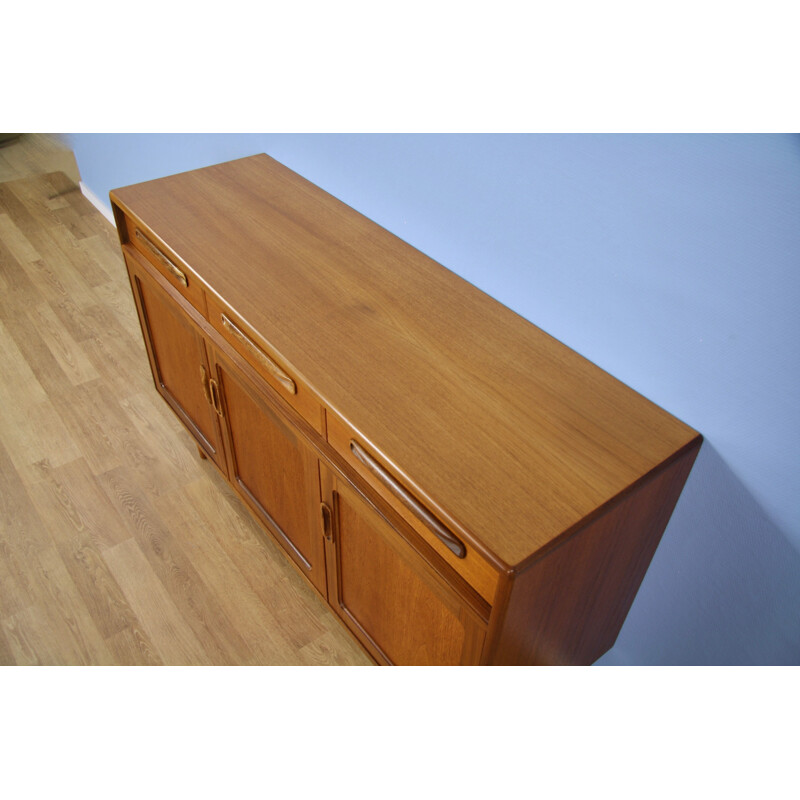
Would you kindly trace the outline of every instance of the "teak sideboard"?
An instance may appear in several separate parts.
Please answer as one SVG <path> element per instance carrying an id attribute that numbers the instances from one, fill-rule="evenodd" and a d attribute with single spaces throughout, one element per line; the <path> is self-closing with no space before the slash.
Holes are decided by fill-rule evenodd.
<path id="1" fill-rule="evenodd" d="M 259 155 L 111 191 L 110 197 L 156 388 L 196 440 L 199 452 L 220 470 L 265 529 L 378 664 L 590 664 L 614 644 L 702 443 L 700 434 L 447 269 L 266 155 Z"/>

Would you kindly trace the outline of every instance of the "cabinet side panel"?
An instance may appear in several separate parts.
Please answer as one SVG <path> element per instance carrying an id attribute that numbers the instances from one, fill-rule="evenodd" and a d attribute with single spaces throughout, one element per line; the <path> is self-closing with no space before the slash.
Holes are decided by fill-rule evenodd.
<path id="1" fill-rule="evenodd" d="M 699 437 L 691 448 L 605 512 L 515 577 L 510 589 L 505 613 L 494 620 L 488 661 L 494 664 L 587 665 L 593 663 L 613 645 L 659 543 L 699 449 Z"/>

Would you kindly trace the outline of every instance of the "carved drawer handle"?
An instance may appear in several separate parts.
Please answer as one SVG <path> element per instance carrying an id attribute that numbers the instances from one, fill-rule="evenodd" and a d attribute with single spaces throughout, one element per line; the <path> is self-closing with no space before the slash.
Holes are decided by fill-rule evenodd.
<path id="1" fill-rule="evenodd" d="M 178 281 L 188 288 L 188 282 L 186 274 L 178 267 L 154 244 L 137 228 L 135 232 L 136 237 L 159 259 L 172 275 Z"/>
<path id="2" fill-rule="evenodd" d="M 351 453 L 362 463 L 411 511 L 459 558 L 464 558 L 466 554 L 466 546 L 404 487 L 376 461 L 355 441 L 351 439 L 350 444 Z"/>
<path id="3" fill-rule="evenodd" d="M 234 323 L 223 313 L 221 316 L 223 327 L 227 330 L 239 341 L 246 346 L 259 362 L 263 366 L 284 386 L 289 393 L 296 394 L 296 385 L 292 378 L 269 356 L 265 353 Z"/>

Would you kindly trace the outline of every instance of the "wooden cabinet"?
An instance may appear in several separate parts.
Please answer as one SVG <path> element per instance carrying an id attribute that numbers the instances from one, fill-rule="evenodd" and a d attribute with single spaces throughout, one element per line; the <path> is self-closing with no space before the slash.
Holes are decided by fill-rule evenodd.
<path id="1" fill-rule="evenodd" d="M 698 433 L 466 282 L 264 154 L 116 190 L 110 196 L 157 389 L 262 525 L 378 664 L 591 664 L 614 643 L 702 443 Z"/>
<path id="2" fill-rule="evenodd" d="M 281 418 L 264 398 L 264 390 L 259 390 L 215 350 L 214 375 L 219 389 L 228 461 L 229 479 L 250 508 L 284 548 L 288 555 L 322 594 L 326 593 L 324 552 L 319 520 L 319 477 L 317 456 L 286 420 Z"/>
<path id="3" fill-rule="evenodd" d="M 203 452 L 219 466 L 224 466 L 219 425 L 211 399 L 210 367 L 204 339 L 198 329 L 164 291 L 132 253 L 126 253 L 125 257 L 146 346 L 157 390 L 196 439 Z"/>

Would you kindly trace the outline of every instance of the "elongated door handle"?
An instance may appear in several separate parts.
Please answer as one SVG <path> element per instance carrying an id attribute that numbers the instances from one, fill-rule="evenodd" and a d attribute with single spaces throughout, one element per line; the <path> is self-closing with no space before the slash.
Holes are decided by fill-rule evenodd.
<path id="1" fill-rule="evenodd" d="M 207 372 L 204 365 L 200 366 L 201 377 L 201 381 L 204 394 L 206 400 L 209 404 L 213 405 L 213 400 L 210 393 L 209 388 L 208 377 Z"/>
<path id="2" fill-rule="evenodd" d="M 331 543 L 333 540 L 332 513 L 330 508 L 324 501 L 320 505 L 323 523 L 323 530 L 325 538 Z"/>
<path id="3" fill-rule="evenodd" d="M 134 235 L 158 258 L 167 269 L 171 275 L 183 285 L 188 288 L 188 280 L 186 274 L 152 242 L 137 228 Z"/>
<path id="4" fill-rule="evenodd" d="M 464 558 L 466 554 L 466 548 L 462 541 L 457 537 L 442 523 L 418 500 L 390 474 L 355 441 L 351 439 L 350 446 L 351 452 L 362 463 L 413 513 L 459 558 Z"/>
<path id="5" fill-rule="evenodd" d="M 218 383 L 213 379 L 209 379 L 208 384 L 211 397 L 212 405 L 218 416 L 223 417 L 223 412 Z"/>

